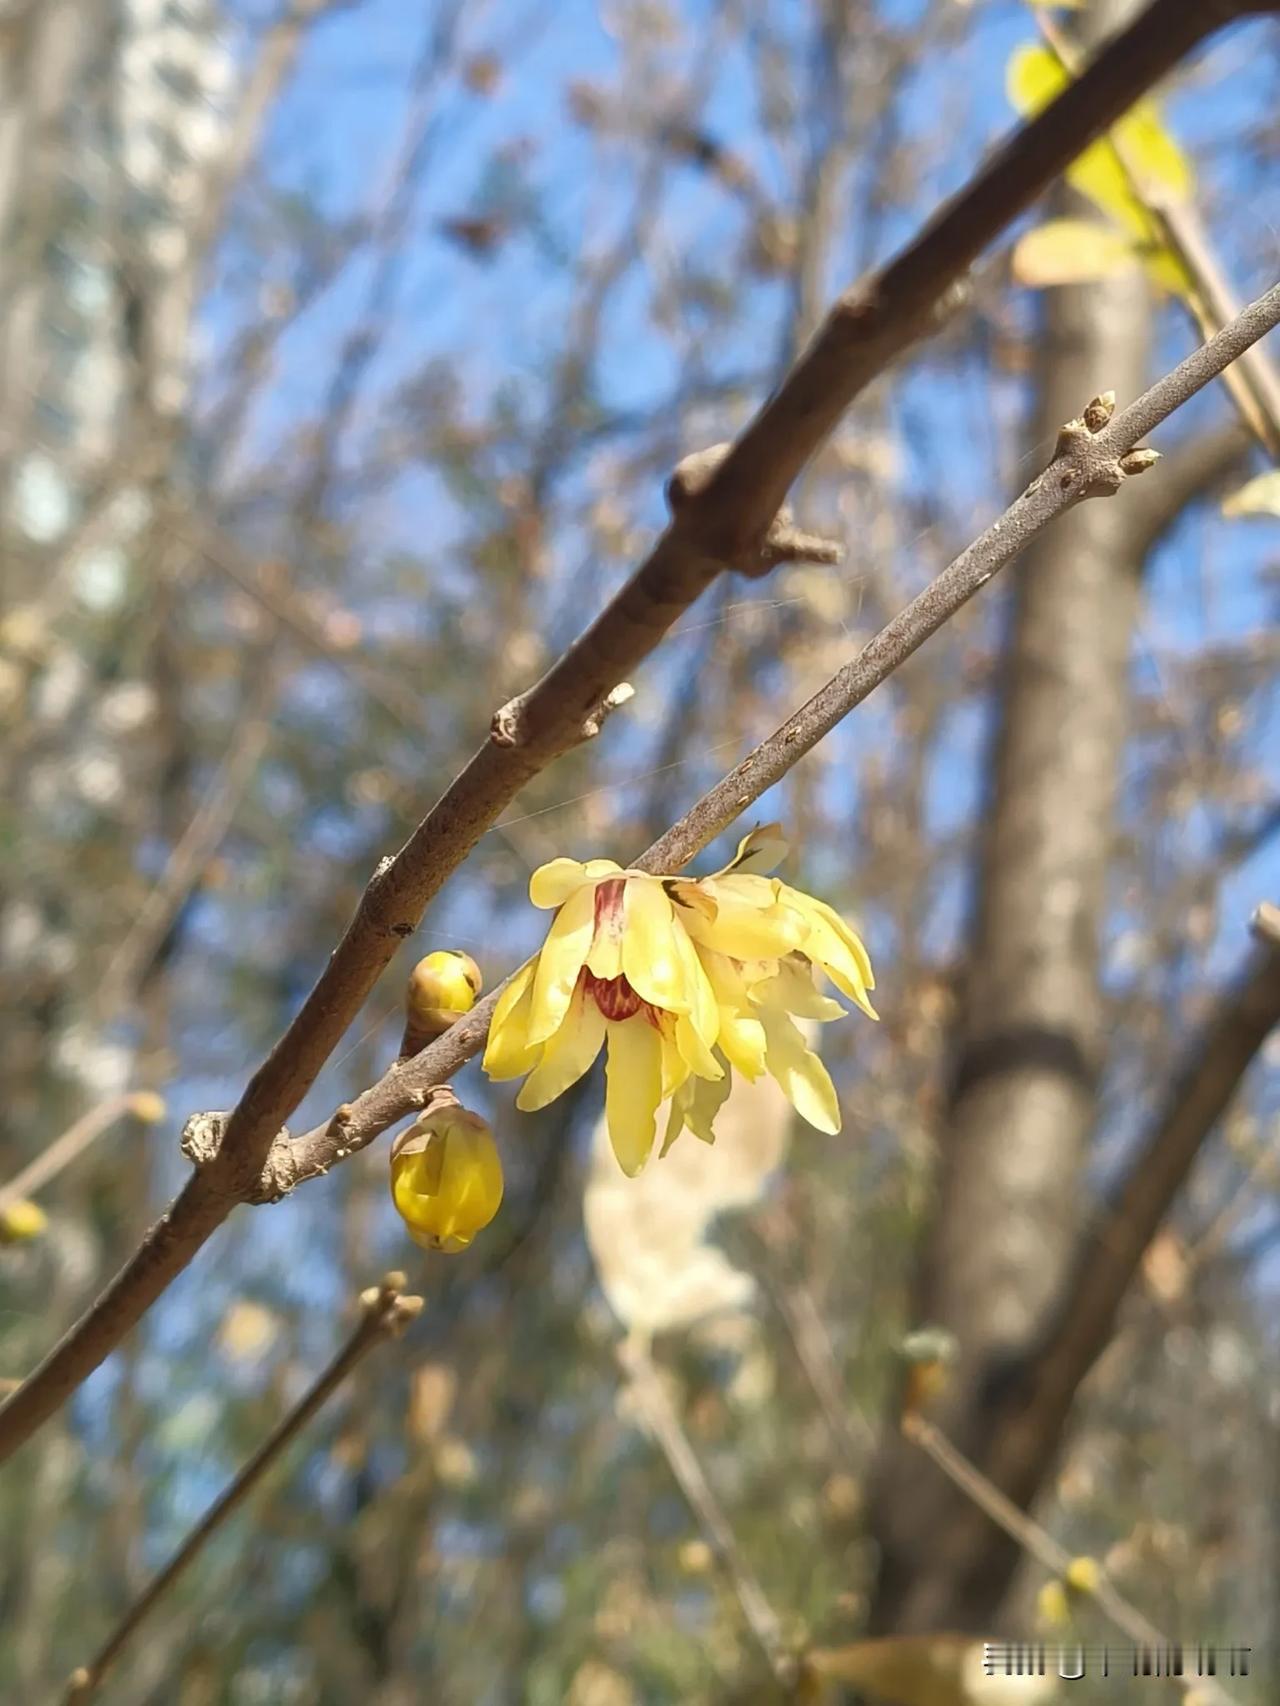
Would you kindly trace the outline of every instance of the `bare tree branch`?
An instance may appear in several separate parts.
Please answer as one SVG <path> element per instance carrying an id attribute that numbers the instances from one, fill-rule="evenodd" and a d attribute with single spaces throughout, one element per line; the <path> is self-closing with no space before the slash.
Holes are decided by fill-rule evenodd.
<path id="1" fill-rule="evenodd" d="M 79 1706 L 93 1696 L 107 1671 L 155 1605 L 187 1569 L 212 1536 L 240 1506 L 276 1460 L 364 1358 L 378 1344 L 402 1331 L 422 1309 L 422 1298 L 403 1295 L 405 1275 L 394 1272 L 361 1297 L 362 1318 L 347 1341 L 320 1376 L 251 1457 L 168 1562 L 132 1604 L 89 1664 L 78 1668 L 69 1679 L 64 1706 Z"/>
<path id="2" fill-rule="evenodd" d="M 1220 336 L 1197 350 L 1098 433 L 1073 436 L 1052 463 L 996 521 L 790 719 L 751 752 L 633 864 L 659 873 L 681 868 L 788 771 L 1054 519 L 1090 495 L 1107 488 L 1137 440 L 1211 380 L 1237 353 L 1280 321 L 1280 286 L 1275 287 Z M 416 1109 L 434 1084 L 445 1082 L 482 1047 L 499 991 L 495 990 L 448 1032 L 410 1060 L 396 1063 L 380 1080 L 326 1123 L 292 1140 L 284 1133 L 269 1159 L 260 1192 L 270 1199 L 334 1164 Z"/>
<path id="3" fill-rule="evenodd" d="M 922 1450 L 983 1515 L 1002 1529 L 1016 1545 L 1055 1575 L 1063 1578 L 1073 1562 L 1071 1555 L 1043 1528 L 1008 1499 L 937 1427 L 915 1413 L 903 1419 L 902 1432 L 907 1439 Z M 1169 1650 L 1171 1641 L 1103 1576 L 1089 1594 L 1090 1600 L 1139 1648 Z M 1188 1675 L 1177 1680 L 1185 1692 L 1220 1706 L 1231 1706 L 1233 1697 L 1211 1680 Z"/>
<path id="4" fill-rule="evenodd" d="M 237 1203 L 279 1193 L 366 1143 L 481 1046 L 493 1001 L 294 1147 L 282 1130 L 402 940 L 414 930 L 427 904 L 519 789 L 553 759 L 584 739 L 584 725 L 725 565 L 756 570 L 790 481 L 861 389 L 930 324 L 935 310 L 980 250 L 1148 86 L 1218 25 L 1254 9 L 1240 1 L 1192 9 L 1175 0 L 1155 0 L 1139 19 L 1104 48 L 1085 74 L 1013 138 L 890 266 L 837 303 L 815 342 L 702 488 L 687 495 L 645 563 L 534 688 L 495 718 L 495 729 L 396 856 L 379 868 L 313 991 L 229 1116 L 199 1116 L 183 1140 L 197 1173 L 104 1294 L 0 1412 L 0 1457 L 14 1450 L 103 1359 Z M 1139 439 L 1280 320 L 1279 286 L 1101 430 L 1070 422 L 1052 465 L 989 532 L 883 630 L 859 657 L 651 848 L 640 863 L 650 869 L 678 869 L 809 750 L 1055 516 L 1148 464 L 1128 456 Z"/>
<path id="5" fill-rule="evenodd" d="M 134 1094 L 122 1093 L 107 1098 L 86 1111 L 42 1150 L 8 1182 L 0 1186 L 0 1216 L 15 1202 L 31 1195 L 45 1185 L 74 1160 L 130 1108 L 134 1100 Z"/>
<path id="6" fill-rule="evenodd" d="M 789 1694 L 798 1674 L 794 1656 L 787 1651 L 778 1618 L 739 1546 L 730 1521 L 705 1476 L 692 1445 L 670 1401 L 647 1346 L 633 1335 L 618 1346 L 618 1360 L 626 1376 L 627 1386 L 696 1519 L 700 1531 L 730 1582 L 748 1627 L 766 1663 L 778 1683 Z"/>
<path id="7" fill-rule="evenodd" d="M 414 930 L 430 900 L 518 791 L 546 765 L 581 741 L 584 723 L 619 681 L 627 679 L 725 565 L 757 570 L 761 546 L 793 480 L 858 393 L 931 324 L 941 303 L 982 249 L 1149 86 L 1221 24 L 1252 9 L 1242 0 L 1192 8 L 1177 0 L 1154 0 L 1140 18 L 1111 42 L 1060 98 L 1019 131 L 893 262 L 837 302 L 817 338 L 701 490 L 684 503 L 644 564 L 534 688 L 498 715 L 494 730 L 400 851 L 376 875 L 315 988 L 277 1046 L 250 1082 L 227 1125 L 217 1162 L 223 1188 L 232 1200 L 253 1189 L 277 1130 L 302 1098 L 403 938 Z"/>

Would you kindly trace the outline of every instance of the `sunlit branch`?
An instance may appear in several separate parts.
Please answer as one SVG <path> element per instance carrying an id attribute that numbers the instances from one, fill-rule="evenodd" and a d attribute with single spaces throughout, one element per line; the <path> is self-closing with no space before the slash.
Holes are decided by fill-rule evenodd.
<path id="1" fill-rule="evenodd" d="M 96 1368 L 240 1201 L 269 1199 L 367 1143 L 480 1047 L 492 1002 L 296 1146 L 282 1129 L 426 906 L 522 787 L 561 754 L 581 743 L 607 695 L 653 651 L 674 623 L 727 566 L 755 574 L 772 562 L 767 543 L 788 488 L 853 400 L 910 344 L 936 325 L 970 264 L 1056 178 L 1077 154 L 1198 43 L 1228 21 L 1260 9 L 1245 0 L 1190 6 L 1183 0 L 1154 0 L 1057 99 L 1016 132 L 892 262 L 839 299 L 808 349 L 707 479 L 684 496 L 646 561 L 535 686 L 495 714 L 492 732 L 396 855 L 380 865 L 313 990 L 228 1117 L 203 1116 L 188 1125 L 187 1155 L 197 1164 L 193 1178 L 103 1295 L 0 1411 L 0 1457 L 8 1455 Z M 896 618 L 846 670 L 699 803 L 639 862 L 649 870 L 680 867 L 780 777 L 1052 519 L 1092 492 L 1117 487 L 1126 472 L 1120 459 L 1145 433 L 1280 320 L 1280 288 L 1253 307 L 1103 430 L 1061 447 L 1050 468 L 988 533 Z"/>

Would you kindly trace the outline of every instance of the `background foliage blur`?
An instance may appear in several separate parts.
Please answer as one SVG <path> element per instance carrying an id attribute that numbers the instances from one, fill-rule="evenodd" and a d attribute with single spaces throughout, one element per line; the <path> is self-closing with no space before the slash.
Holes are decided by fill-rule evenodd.
<path id="1" fill-rule="evenodd" d="M 681 454 L 731 435 L 808 336 L 832 294 L 903 240 L 1011 124 L 1004 69 L 1036 15 L 1004 0 L 357 1 L 11 0 L 0 6 L 0 706 L 1 1181 L 85 1111 L 124 1091 L 159 1091 L 166 1118 L 123 1117 L 43 1192 L 44 1234 L 0 1246 L 0 1376 L 21 1376 L 115 1269 L 183 1177 L 175 1133 L 190 1109 L 227 1106 L 316 975 L 380 855 L 396 846 L 489 724 L 623 578 L 662 519 L 661 482 Z M 771 1098 L 735 1106 L 712 1156 L 690 1139 L 634 1187 L 591 1159 L 599 1084 L 527 1117 L 469 1069 L 459 1093 L 494 1119 L 509 1178 L 502 1217 L 461 1259 L 415 1251 L 389 1207 L 381 1145 L 271 1210 L 242 1210 L 67 1411 L 0 1479 L 0 1696 L 49 1698 L 337 1342 L 352 1293 L 399 1265 L 429 1306 L 405 1341 L 370 1358 L 260 1498 L 167 1602 L 101 1697 L 114 1702 L 638 1705 L 766 1698 L 769 1682 L 710 1546 L 644 1425 L 615 1352 L 623 1325 L 647 1336 L 691 1444 L 789 1639 L 836 1646 L 885 1628 L 1035 1632 L 1045 1571 L 1028 1561 L 983 1599 L 962 1576 L 910 1605 L 930 1527 L 904 1537 L 892 1509 L 903 1334 L 957 1309 L 961 1443 L 981 1435 L 977 1354 L 1032 1343 L 1063 1288 L 1069 1247 L 1138 1142 L 1186 1040 L 1245 951 L 1249 910 L 1277 889 L 1276 523 L 1219 506 L 1260 467 L 1219 387 L 1164 429 L 1168 482 L 1076 513 L 1012 575 L 1043 589 L 1038 614 L 994 586 L 763 802 L 792 834 L 790 874 L 858 920 L 877 964 L 881 1026 L 839 1025 L 824 1040 L 846 1113 L 839 1140 L 796 1130 Z M 844 539 L 847 563 L 722 582 L 649 665 L 603 735 L 537 779 L 431 911 L 417 947 L 464 946 L 496 983 L 538 939 L 526 879 L 544 859 L 636 853 L 950 559 L 1047 458 L 1055 428 L 1106 383 L 1126 398 L 1191 345 L 1187 315 L 1138 267 L 1035 294 L 1011 278 L 1008 246 L 983 262 L 964 310 L 857 404 L 797 492 L 800 523 Z M 1277 1594 L 1277 1056 L 1272 1041 L 1156 1236 L 1034 1505 L 1040 1522 L 1185 1640 L 1274 1641 Z M 1271 282 L 1279 35 L 1263 22 L 1223 34 L 1167 94 L 1166 121 L 1196 166 L 1196 206 L 1241 297 Z M 956 1067 L 992 1012 L 1016 1032 L 1022 1003 L 1091 1067 L 1066 1087 L 1034 1060 L 984 1110 Z M 373 1078 L 396 1052 L 410 943 L 298 1117 L 304 1126 Z M 1107 0 L 1082 18 L 1095 33 L 1127 9 Z"/>

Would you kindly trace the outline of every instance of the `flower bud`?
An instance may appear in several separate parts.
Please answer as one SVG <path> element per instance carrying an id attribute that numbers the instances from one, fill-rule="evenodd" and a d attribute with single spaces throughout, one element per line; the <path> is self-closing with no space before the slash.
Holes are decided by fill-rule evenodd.
<path id="1" fill-rule="evenodd" d="M 37 1203 L 26 1199 L 19 1199 L 0 1210 L 0 1244 L 14 1244 L 28 1241 L 39 1237 L 47 1228 L 47 1216 Z"/>
<path id="2" fill-rule="evenodd" d="M 393 1143 L 391 1154 L 391 1184 L 393 1201 L 415 1241 L 425 1247 L 451 1253 L 461 1252 L 496 1215 L 504 1193 L 500 1160 L 490 1127 L 482 1118 L 451 1101 L 428 1110 Z"/>
<path id="3" fill-rule="evenodd" d="M 1101 1583 L 1101 1571 L 1097 1560 L 1091 1556 L 1083 1555 L 1072 1558 L 1063 1577 L 1068 1588 L 1077 1593 L 1090 1595 L 1096 1593 Z"/>
<path id="4" fill-rule="evenodd" d="M 166 1103 L 158 1093 L 150 1090 L 140 1090 L 130 1095 L 128 1103 L 128 1111 L 136 1118 L 145 1123 L 154 1124 L 164 1119 L 166 1112 Z"/>
<path id="5" fill-rule="evenodd" d="M 430 1040 L 448 1030 L 459 1017 L 471 1009 L 482 986 L 482 978 L 476 962 L 467 954 L 458 950 L 439 950 L 429 954 L 418 962 L 410 976 L 406 996 L 406 1025 L 400 1052 L 401 1059 L 417 1054 Z"/>

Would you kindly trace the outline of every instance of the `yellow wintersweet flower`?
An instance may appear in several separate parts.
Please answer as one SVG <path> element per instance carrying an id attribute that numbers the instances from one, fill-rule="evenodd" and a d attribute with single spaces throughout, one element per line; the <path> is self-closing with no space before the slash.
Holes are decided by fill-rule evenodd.
<path id="1" fill-rule="evenodd" d="M 452 1254 L 464 1249 L 495 1216 L 503 1197 L 503 1176 L 499 1155 L 488 1123 L 450 1099 L 429 1108 L 395 1140 L 390 1154 L 392 1199 L 416 1243 Z"/>
<path id="2" fill-rule="evenodd" d="M 839 1130 L 839 1112 L 830 1079 L 794 1024 L 795 1017 L 829 1020 L 844 1013 L 840 1005 L 818 994 L 811 977 L 815 965 L 874 1018 L 867 994 L 874 982 L 864 946 L 850 927 L 823 903 L 765 874 L 786 850 L 776 824 L 745 837 L 732 863 L 707 878 L 663 877 L 621 868 L 612 861 L 556 859 L 533 874 L 529 898 L 557 914 L 542 949 L 515 974 L 495 1008 L 484 1066 L 495 1080 L 529 1074 L 516 1102 L 527 1111 L 543 1107 L 580 1079 L 607 1045 L 606 1118 L 615 1153 L 627 1174 L 638 1173 L 652 1150 L 659 1104 L 672 1104 L 663 1152 L 686 1124 L 704 1141 L 713 1141 L 711 1122 L 728 1092 L 730 1066 L 752 1080 L 766 1071 L 776 1078 L 803 1117 L 827 1132 Z"/>

